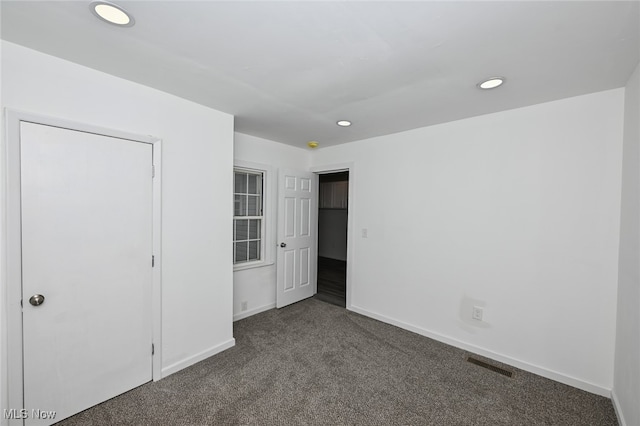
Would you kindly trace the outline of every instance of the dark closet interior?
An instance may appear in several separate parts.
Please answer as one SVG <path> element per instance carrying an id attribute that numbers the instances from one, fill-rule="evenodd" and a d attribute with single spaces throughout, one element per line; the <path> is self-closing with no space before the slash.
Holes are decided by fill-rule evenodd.
<path id="1" fill-rule="evenodd" d="M 318 260 L 317 291 L 316 298 L 342 307 L 346 306 L 347 233 L 348 203 L 348 186 L 349 172 L 339 172 L 338 173 L 320 174 L 319 179 L 318 246 Z"/>

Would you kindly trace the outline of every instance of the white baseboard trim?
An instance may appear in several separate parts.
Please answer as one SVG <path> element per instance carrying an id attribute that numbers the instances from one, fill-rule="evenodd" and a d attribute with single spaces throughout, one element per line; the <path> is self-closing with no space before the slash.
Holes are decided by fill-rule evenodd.
<path id="1" fill-rule="evenodd" d="M 163 368 L 162 371 L 162 378 L 166 378 L 168 376 L 194 364 L 232 347 L 235 345 L 235 339 L 232 338 L 218 345 L 201 352 L 185 359 Z"/>
<path id="2" fill-rule="evenodd" d="M 233 316 L 233 320 L 234 322 L 254 315 L 274 308 L 276 307 L 276 303 L 274 302 L 269 304 L 256 308 L 239 313 Z"/>
<path id="3" fill-rule="evenodd" d="M 615 392 L 615 390 L 611 390 L 611 397 L 618 421 L 619 425 L 622 426 L 627 426 L 627 424 L 625 420 L 621 406 L 620 406 L 618 398 Z"/>
<path id="4" fill-rule="evenodd" d="M 450 345 L 523 370 L 588 392 L 609 398 L 611 397 L 612 389 L 604 387 L 569 376 L 513 358 L 496 353 L 482 348 L 447 336 L 382 315 L 367 310 L 356 306 L 351 305 L 348 309 L 354 312 L 398 327 Z"/>

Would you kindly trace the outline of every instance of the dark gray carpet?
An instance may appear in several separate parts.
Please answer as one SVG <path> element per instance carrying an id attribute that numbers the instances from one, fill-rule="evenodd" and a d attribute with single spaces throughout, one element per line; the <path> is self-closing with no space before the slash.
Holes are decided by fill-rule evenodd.
<path id="1" fill-rule="evenodd" d="M 466 352 L 314 299 L 308 299 L 295 305 L 262 313 L 234 323 L 235 347 L 155 383 L 149 383 L 70 418 L 59 424 L 70 425 L 341 425 L 617 425 L 611 401 L 510 367 L 494 363 L 515 373 L 509 378 L 468 362 Z"/>

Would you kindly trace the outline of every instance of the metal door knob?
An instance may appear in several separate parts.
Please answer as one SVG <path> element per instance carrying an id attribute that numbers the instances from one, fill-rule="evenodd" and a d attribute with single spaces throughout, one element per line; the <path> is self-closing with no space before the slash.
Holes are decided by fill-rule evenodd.
<path id="1" fill-rule="evenodd" d="M 34 306 L 38 306 L 44 303 L 45 298 L 44 296 L 40 294 L 36 294 L 31 297 L 30 296 L 29 303 Z"/>
<path id="2" fill-rule="evenodd" d="M 286 247 L 286 243 L 282 242 L 281 244 L 280 242 L 280 247 L 282 247 L 282 248 Z"/>

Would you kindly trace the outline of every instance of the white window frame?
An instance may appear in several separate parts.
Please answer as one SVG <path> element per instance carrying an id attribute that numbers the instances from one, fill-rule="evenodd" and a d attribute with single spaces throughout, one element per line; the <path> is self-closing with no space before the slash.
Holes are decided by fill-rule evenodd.
<path id="1" fill-rule="evenodd" d="M 233 168 L 234 176 L 236 171 L 241 171 L 252 173 L 262 173 L 263 179 L 262 207 L 263 211 L 263 215 L 261 230 L 261 260 L 238 263 L 233 265 L 233 270 L 237 271 L 266 266 L 275 264 L 273 256 L 275 251 L 273 248 L 275 244 L 274 236 L 275 234 L 275 215 L 273 209 L 273 197 L 275 193 L 273 174 L 273 170 L 271 166 L 263 164 L 244 161 L 235 159 Z M 232 193 L 235 193 L 235 188 L 232 188 Z M 235 177 L 232 184 L 235 185 Z"/>

